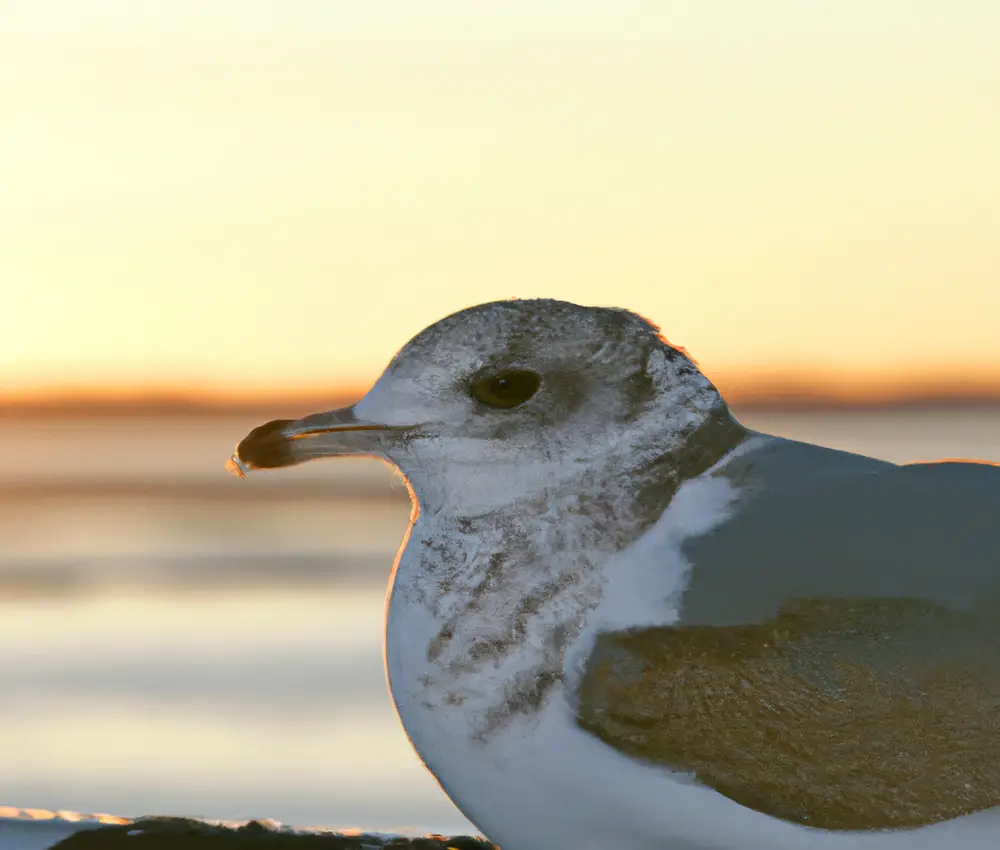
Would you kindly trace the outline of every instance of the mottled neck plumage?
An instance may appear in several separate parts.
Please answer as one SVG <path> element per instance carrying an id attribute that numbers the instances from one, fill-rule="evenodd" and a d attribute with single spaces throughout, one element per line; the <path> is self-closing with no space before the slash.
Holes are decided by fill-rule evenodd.
<path id="1" fill-rule="evenodd" d="M 602 591 L 602 565 L 615 553 L 627 548 L 658 520 L 681 484 L 713 467 L 748 436 L 723 404 L 712 409 L 670 448 L 648 445 L 630 453 L 636 462 L 624 468 L 616 455 L 517 504 L 472 517 L 439 512 L 417 520 L 395 578 L 392 600 L 421 606 L 429 612 L 435 633 L 428 635 L 423 699 L 443 709 L 476 700 L 480 736 L 538 709 L 552 688 L 562 680 L 565 651 L 582 629 L 586 611 L 598 605 Z"/>

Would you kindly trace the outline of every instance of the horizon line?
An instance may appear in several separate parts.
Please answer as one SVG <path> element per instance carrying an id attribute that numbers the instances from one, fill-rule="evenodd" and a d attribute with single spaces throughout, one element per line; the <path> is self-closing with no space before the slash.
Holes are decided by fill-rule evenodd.
<path id="1" fill-rule="evenodd" d="M 0 391 L 0 418 L 166 415 L 224 415 L 283 409 L 321 410 L 352 403 L 363 397 L 365 390 L 345 384 L 325 392 L 318 388 L 224 388 L 179 386 L 129 387 L 49 387 L 25 391 Z M 800 374 L 762 377 L 722 377 L 713 381 L 731 407 L 747 410 L 799 410 L 924 408 L 964 406 L 1000 406 L 1000 380 L 931 381 L 862 379 L 810 378 Z"/>

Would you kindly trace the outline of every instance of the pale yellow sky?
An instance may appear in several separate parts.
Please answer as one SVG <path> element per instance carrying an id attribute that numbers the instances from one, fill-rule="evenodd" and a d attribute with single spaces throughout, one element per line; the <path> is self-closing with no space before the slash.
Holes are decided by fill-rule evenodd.
<path id="1" fill-rule="evenodd" d="M 406 338 L 449 311 L 492 298 L 542 296 L 631 307 L 660 323 L 669 338 L 686 346 L 709 372 L 758 372 L 789 368 L 847 374 L 941 374 L 954 367 L 1000 380 L 1000 9 L 995 0 L 860 0 L 656 1 L 277 0 L 31 0 L 0 0 L 0 391 L 76 386 L 301 387 L 370 381 Z"/>

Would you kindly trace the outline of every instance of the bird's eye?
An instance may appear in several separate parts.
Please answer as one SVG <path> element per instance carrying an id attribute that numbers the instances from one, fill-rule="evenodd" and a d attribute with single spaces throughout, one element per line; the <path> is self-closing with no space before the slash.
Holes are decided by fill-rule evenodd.
<path id="1" fill-rule="evenodd" d="M 527 370 L 506 370 L 476 381 L 472 386 L 471 394 L 479 402 L 490 407 L 505 408 L 513 408 L 527 401 L 538 391 L 542 380 L 537 373 Z"/>

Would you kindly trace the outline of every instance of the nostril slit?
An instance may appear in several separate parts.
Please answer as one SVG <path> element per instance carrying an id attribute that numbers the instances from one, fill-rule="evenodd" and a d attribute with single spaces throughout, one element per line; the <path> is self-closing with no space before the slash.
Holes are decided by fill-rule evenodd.
<path id="1" fill-rule="evenodd" d="M 294 420 L 282 419 L 269 421 L 251 430 L 243 442 L 255 439 L 264 438 L 272 435 L 276 432 L 280 431 Z"/>

